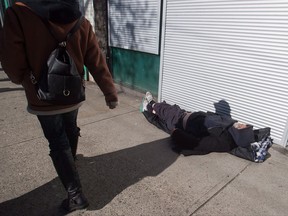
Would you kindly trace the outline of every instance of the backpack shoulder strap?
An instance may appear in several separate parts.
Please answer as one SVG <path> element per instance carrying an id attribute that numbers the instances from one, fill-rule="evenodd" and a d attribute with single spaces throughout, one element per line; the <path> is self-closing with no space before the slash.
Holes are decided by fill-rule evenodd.
<path id="1" fill-rule="evenodd" d="M 83 14 L 77 21 L 73 27 L 71 29 L 66 36 L 65 40 L 63 41 L 68 41 L 71 36 L 78 30 L 84 19 L 84 18 Z M 47 27 L 52 36 L 59 42 L 60 41 L 56 38 L 55 34 L 52 29 L 50 25 L 48 20 L 46 19 L 42 19 L 44 23 Z"/>
<path id="2" fill-rule="evenodd" d="M 68 41 L 71 36 L 78 30 L 84 19 L 84 18 L 83 14 L 78 20 L 73 27 L 69 32 L 66 37 L 66 41 Z"/>

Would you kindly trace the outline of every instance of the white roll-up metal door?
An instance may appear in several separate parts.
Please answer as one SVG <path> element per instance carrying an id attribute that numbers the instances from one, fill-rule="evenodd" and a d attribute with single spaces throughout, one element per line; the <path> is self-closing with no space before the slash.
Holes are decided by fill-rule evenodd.
<path id="1" fill-rule="evenodd" d="M 220 104 L 220 110 L 226 113 L 226 108 L 230 107 L 232 117 L 240 121 L 252 124 L 255 128 L 272 127 L 272 137 L 276 143 L 285 146 L 287 142 L 288 92 L 288 0 L 164 0 L 164 6 L 161 57 L 161 63 L 159 89 L 159 100 L 165 100 L 170 103 L 175 103 L 188 110 L 195 111 L 199 110 L 215 111 L 214 102 Z M 228 102 L 222 108 L 220 101 Z"/>
<path id="2" fill-rule="evenodd" d="M 108 0 L 109 28 L 109 46 L 155 54 L 159 54 L 160 23 L 161 1 L 159 0 Z"/>

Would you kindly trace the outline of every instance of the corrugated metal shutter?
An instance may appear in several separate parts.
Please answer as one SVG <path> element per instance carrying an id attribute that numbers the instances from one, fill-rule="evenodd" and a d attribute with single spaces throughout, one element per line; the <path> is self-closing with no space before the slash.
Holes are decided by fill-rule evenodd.
<path id="1" fill-rule="evenodd" d="M 133 50 L 145 52 L 155 54 L 159 54 L 160 21 L 161 1 L 157 0 L 109 0 L 109 30 L 110 34 L 109 41 L 109 46 Z"/>
<path id="2" fill-rule="evenodd" d="M 238 120 L 252 124 L 257 128 L 268 126 L 272 128 L 272 135 L 276 144 L 287 145 L 288 91 L 288 0 L 236 0 L 232 1 L 222 0 L 166 0 L 164 4 L 164 15 L 163 42 L 161 54 L 160 91 L 159 89 L 160 100 L 165 100 L 170 103 L 176 103 L 188 110 L 204 110 L 215 111 L 213 103 L 224 100 L 229 104 L 232 117 Z M 225 112 L 225 105 L 219 109 Z"/>

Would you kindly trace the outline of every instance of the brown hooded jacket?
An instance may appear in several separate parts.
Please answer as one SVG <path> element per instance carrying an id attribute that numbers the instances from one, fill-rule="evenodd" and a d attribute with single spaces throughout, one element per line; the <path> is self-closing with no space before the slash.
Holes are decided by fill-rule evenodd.
<path id="1" fill-rule="evenodd" d="M 39 16 L 26 6 L 21 3 L 19 3 L 7 9 L 4 21 L 2 47 L 1 63 L 4 70 L 13 83 L 20 84 L 24 87 L 28 103 L 29 109 L 36 111 L 52 111 L 71 107 L 74 105 L 62 106 L 49 104 L 39 100 L 37 97 L 35 89 L 31 81 L 30 76 L 32 70 L 37 80 L 40 75 L 42 66 L 46 63 L 49 55 L 57 47 L 57 42 L 51 34 Z M 98 42 L 91 25 L 87 19 L 84 20 L 77 32 L 74 33 L 67 44 L 67 49 L 74 60 L 79 72 L 83 70 L 83 66 L 85 65 L 104 94 L 106 102 L 117 102 L 117 96 L 115 87 L 104 57 L 99 47 Z M 76 22 L 65 24 L 58 24 L 50 22 L 54 32 L 59 40 L 63 40 L 66 35 Z M 84 72 L 80 75 L 84 76 Z"/>

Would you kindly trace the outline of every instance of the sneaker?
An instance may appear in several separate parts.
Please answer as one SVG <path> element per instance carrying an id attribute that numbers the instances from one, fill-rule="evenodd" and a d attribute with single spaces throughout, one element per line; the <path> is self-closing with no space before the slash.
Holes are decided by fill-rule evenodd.
<path id="1" fill-rule="evenodd" d="M 265 161 L 267 153 L 266 149 L 262 148 L 260 148 L 256 153 L 256 157 L 255 162 L 261 163 Z"/>
<path id="2" fill-rule="evenodd" d="M 147 107 L 149 103 L 146 99 L 147 98 L 143 97 L 142 102 L 140 108 L 140 112 L 148 111 L 148 108 Z"/>
<path id="3" fill-rule="evenodd" d="M 150 92 L 146 92 L 145 98 L 148 102 L 149 104 L 152 100 L 153 102 L 153 97 L 151 93 Z"/>
<path id="4" fill-rule="evenodd" d="M 272 140 L 270 136 L 269 136 L 265 138 L 260 142 L 260 144 L 261 148 L 265 149 L 267 152 L 269 149 L 273 144 L 273 138 Z"/>

